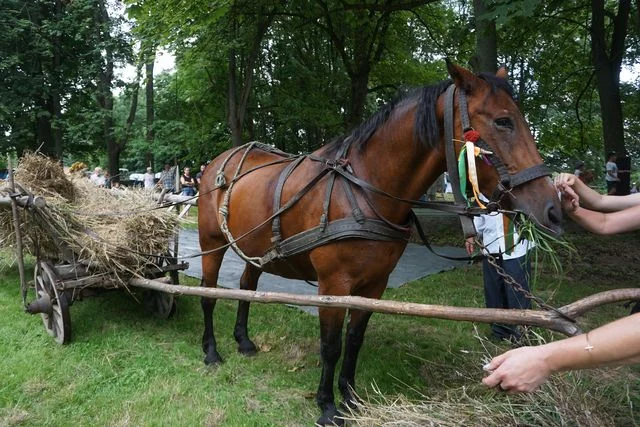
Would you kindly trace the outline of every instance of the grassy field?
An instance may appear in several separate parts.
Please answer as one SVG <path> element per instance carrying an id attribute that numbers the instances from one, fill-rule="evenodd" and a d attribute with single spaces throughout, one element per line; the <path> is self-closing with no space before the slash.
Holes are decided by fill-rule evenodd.
<path id="1" fill-rule="evenodd" d="M 250 359 L 238 354 L 232 335 L 237 303 L 220 300 L 215 316 L 219 349 L 227 363 L 215 368 L 204 367 L 200 348 L 201 314 L 198 298 L 181 297 L 175 317 L 169 320 L 157 320 L 129 295 L 117 291 L 75 303 L 71 309 L 74 339 L 67 347 L 57 346 L 44 330 L 40 317 L 23 314 L 19 293 L 17 268 L 6 264 L 6 253 L 0 276 L 0 425 L 164 425 L 283 426 L 312 425 L 318 414 L 314 399 L 320 373 L 317 318 L 283 305 L 253 305 L 249 323 L 251 336 L 262 351 Z M 359 362 L 357 377 L 359 394 L 369 400 L 401 397 L 410 401 L 433 399 L 440 402 L 466 395 L 485 403 L 490 410 L 510 411 L 513 424 L 540 424 L 530 413 L 536 411 L 552 424 L 585 425 L 590 416 L 597 424 L 634 425 L 633 407 L 640 405 L 640 369 L 624 368 L 563 377 L 567 382 L 561 393 L 567 400 L 541 395 L 524 399 L 487 390 L 480 385 L 483 363 L 488 354 L 505 350 L 474 337 L 489 333 L 486 325 L 376 314 L 372 318 Z M 639 234 L 601 238 L 573 231 L 567 235 L 579 249 L 577 256 L 565 259 L 566 270 L 563 278 L 548 272 L 539 276 L 534 292 L 558 306 L 602 290 L 635 286 L 640 270 Z M 386 293 L 385 299 L 462 306 L 483 306 L 481 267 L 475 265 L 431 276 Z M 616 305 L 597 310 L 581 321 L 589 328 L 628 313 L 628 308 Z M 196 285 L 196 280 L 183 278 L 183 284 Z M 495 424 L 506 424 L 496 413 Z M 470 423 L 492 425 L 485 420 Z"/>

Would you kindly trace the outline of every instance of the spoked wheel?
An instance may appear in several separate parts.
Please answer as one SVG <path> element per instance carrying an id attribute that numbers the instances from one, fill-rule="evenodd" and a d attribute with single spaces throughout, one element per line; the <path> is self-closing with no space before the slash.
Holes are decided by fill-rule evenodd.
<path id="1" fill-rule="evenodd" d="M 155 316 L 162 319 L 167 319 L 173 316 L 176 311 L 176 302 L 173 295 L 167 293 L 150 290 L 145 293 L 144 301 L 145 299 L 145 305 L 150 308 Z"/>
<path id="2" fill-rule="evenodd" d="M 68 300 L 64 292 L 58 290 L 55 286 L 58 280 L 55 269 L 48 261 L 42 260 L 38 260 L 35 267 L 34 276 L 35 290 L 37 299 L 44 298 L 48 298 L 51 303 L 51 310 L 40 313 L 46 330 L 54 339 L 59 344 L 66 344 L 70 342 L 71 338 L 71 325 Z"/>
<path id="3" fill-rule="evenodd" d="M 177 307 L 175 296 L 168 293 L 151 290 L 147 290 L 144 295 L 144 303 L 153 313 L 157 317 L 161 319 L 169 319 L 175 314 Z M 178 271 L 169 271 L 170 283 L 175 285 L 179 284 Z M 157 265 L 162 265 L 162 259 Z"/>

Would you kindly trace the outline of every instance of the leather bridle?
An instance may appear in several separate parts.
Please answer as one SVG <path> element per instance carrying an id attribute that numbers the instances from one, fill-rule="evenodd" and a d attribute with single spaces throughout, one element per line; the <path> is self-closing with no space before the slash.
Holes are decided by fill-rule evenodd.
<path id="1" fill-rule="evenodd" d="M 512 197 L 511 190 L 516 187 L 541 177 L 550 176 L 552 172 L 542 163 L 524 169 L 514 174 L 510 174 L 507 168 L 499 157 L 489 145 L 480 137 L 474 143 L 485 151 L 484 155 L 496 170 L 499 176 L 498 182 L 490 198 L 484 213 L 500 209 L 500 201 L 505 197 Z M 447 170 L 452 188 L 456 205 L 468 206 L 465 198 L 461 191 L 457 159 L 455 148 L 454 133 L 455 129 L 454 114 L 454 97 L 457 87 L 452 83 L 445 92 L 444 119 L 445 141 L 445 147 Z M 458 101 L 459 113 L 463 135 L 473 129 L 470 124 L 466 95 L 463 90 L 458 90 Z M 467 210 L 459 213 L 465 237 L 471 237 L 476 235 L 475 228 L 473 224 L 473 216 L 483 212 Z"/>

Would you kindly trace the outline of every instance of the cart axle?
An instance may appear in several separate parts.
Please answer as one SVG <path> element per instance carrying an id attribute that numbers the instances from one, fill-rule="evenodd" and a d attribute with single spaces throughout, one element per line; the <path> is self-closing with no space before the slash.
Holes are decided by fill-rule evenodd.
<path id="1" fill-rule="evenodd" d="M 26 308 L 26 312 L 30 314 L 42 314 L 42 313 L 50 315 L 53 313 L 53 306 L 50 296 L 46 294 L 38 299 L 28 304 Z"/>

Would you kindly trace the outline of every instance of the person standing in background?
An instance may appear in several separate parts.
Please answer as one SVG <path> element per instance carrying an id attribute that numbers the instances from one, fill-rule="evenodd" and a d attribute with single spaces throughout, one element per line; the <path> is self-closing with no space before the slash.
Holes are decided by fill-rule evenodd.
<path id="1" fill-rule="evenodd" d="M 144 188 L 148 190 L 150 190 L 154 188 L 155 182 L 154 183 L 155 177 L 151 167 L 147 167 L 146 172 L 143 176 Z"/>
<path id="2" fill-rule="evenodd" d="M 96 167 L 93 174 L 92 173 L 89 179 L 92 182 L 97 186 L 100 187 L 105 187 L 106 183 L 106 179 L 101 168 L 100 167 Z"/>
<path id="3" fill-rule="evenodd" d="M 580 160 L 576 162 L 575 166 L 574 175 L 578 177 L 580 177 L 584 169 L 584 162 L 581 160 Z"/>
<path id="4" fill-rule="evenodd" d="M 617 154 L 613 151 L 608 154 L 608 159 L 606 163 L 606 173 L 605 178 L 607 185 L 607 195 L 613 195 L 617 194 L 617 188 L 620 180 L 618 177 L 618 167 L 616 163 L 617 158 Z"/>
<path id="5" fill-rule="evenodd" d="M 173 193 L 175 190 L 175 185 L 174 168 L 171 167 L 170 164 L 166 163 L 160 177 L 159 181 L 157 185 L 161 187 L 161 191 L 160 195 L 158 199 L 158 203 L 162 205 L 165 194 L 169 193 Z"/>
<path id="6" fill-rule="evenodd" d="M 533 247 L 533 243 L 519 236 L 510 218 L 500 213 L 492 213 L 474 217 L 474 224 L 479 238 L 484 246 L 483 273 L 485 300 L 487 308 L 516 309 L 531 309 L 531 302 L 524 293 L 529 291 L 529 278 L 531 274 L 531 265 L 528 251 Z M 498 340 L 505 340 L 517 345 L 521 340 L 522 334 L 517 326 L 492 323 L 491 328 L 493 337 Z M 521 286 L 523 291 L 516 289 L 505 281 L 504 277 L 499 274 L 495 266 L 488 261 L 488 256 L 494 257 L 497 264 Z M 474 251 L 474 237 L 466 239 L 465 247 L 470 256 Z"/>
<path id="7" fill-rule="evenodd" d="M 184 196 L 195 196 L 196 193 L 195 188 L 196 180 L 190 174 L 190 168 L 185 166 L 183 174 L 180 178 L 180 182 L 182 187 L 182 192 L 180 193 Z"/>
<path id="8" fill-rule="evenodd" d="M 199 187 L 200 185 L 202 176 L 206 168 L 206 165 L 202 164 L 200 167 L 200 171 L 197 173 L 195 177 L 197 186 Z"/>

